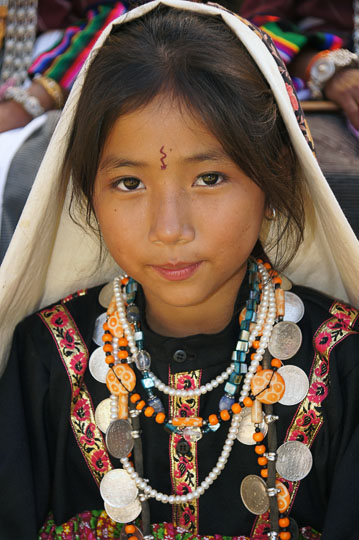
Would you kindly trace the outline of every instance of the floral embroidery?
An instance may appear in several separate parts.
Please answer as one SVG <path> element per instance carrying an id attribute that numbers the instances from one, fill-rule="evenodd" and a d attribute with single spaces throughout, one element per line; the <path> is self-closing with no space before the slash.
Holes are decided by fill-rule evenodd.
<path id="1" fill-rule="evenodd" d="M 91 399 L 83 379 L 88 361 L 88 352 L 68 309 L 62 303 L 42 311 L 39 315 L 50 331 L 56 343 L 58 350 L 67 372 L 72 390 L 70 422 L 78 444 L 93 477 L 98 485 L 105 473 L 112 468 L 111 462 L 107 453 L 102 435 L 95 423 L 94 414 Z M 81 291 L 76 295 L 81 295 L 85 292 Z"/>
<path id="2" fill-rule="evenodd" d="M 196 489 L 198 484 L 197 471 L 197 444 L 189 442 L 189 450 L 186 455 L 180 454 L 177 449 L 178 444 L 182 438 L 182 434 L 174 433 L 170 435 L 170 453 L 172 489 L 173 493 L 180 495 L 189 493 Z M 193 534 L 197 532 L 198 528 L 198 500 L 187 503 L 178 505 L 173 505 L 173 521 Z M 198 416 L 199 412 L 199 397 L 186 398 L 171 397 L 169 407 L 171 412 L 171 416 L 179 416 L 183 417 Z M 200 371 L 192 371 L 192 372 L 170 375 L 170 386 L 180 389 L 192 389 L 197 388 L 200 384 Z"/>
<path id="3" fill-rule="evenodd" d="M 311 447 L 319 430 L 323 423 L 323 416 L 321 406 L 328 394 L 329 378 L 329 362 L 331 351 L 340 341 L 353 332 L 352 328 L 358 319 L 358 311 L 341 303 L 335 302 L 330 309 L 331 317 L 320 326 L 313 337 L 314 353 L 314 359 L 309 380 L 309 389 L 306 397 L 299 406 L 286 435 L 285 441 L 297 440 Z M 300 482 L 289 482 L 281 477 L 280 479 L 287 487 L 291 496 L 291 507 L 293 504 Z M 263 529 L 263 525 L 269 520 L 263 515 L 256 519 L 253 529 L 251 534 L 256 534 Z M 315 531 L 311 537 L 312 529 L 303 529 L 307 535 L 302 537 L 310 539 L 320 538 Z"/>

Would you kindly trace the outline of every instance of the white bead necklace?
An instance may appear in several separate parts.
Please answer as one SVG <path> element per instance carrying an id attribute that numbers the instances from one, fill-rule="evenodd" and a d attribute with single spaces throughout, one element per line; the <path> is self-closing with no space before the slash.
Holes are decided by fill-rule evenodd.
<path id="1" fill-rule="evenodd" d="M 123 467 L 134 481 L 143 494 L 140 499 L 144 500 L 148 498 L 153 498 L 162 503 L 176 504 L 185 503 L 194 499 L 198 499 L 212 484 L 220 475 L 224 468 L 228 460 L 232 447 L 237 435 L 241 418 L 239 414 L 234 414 L 232 420 L 230 428 L 221 453 L 216 464 L 208 475 L 194 491 L 185 495 L 168 495 L 160 492 L 150 486 L 147 480 L 140 477 L 128 459 L 128 458 L 120 459 Z"/>
<path id="2" fill-rule="evenodd" d="M 248 395 L 250 388 L 250 382 L 262 358 L 268 343 L 275 320 L 276 316 L 276 305 L 273 287 L 270 276 L 266 269 L 262 264 L 258 264 L 258 271 L 262 279 L 263 286 L 262 297 L 257 313 L 256 323 L 250 333 L 248 344 L 250 348 L 258 334 L 262 333 L 260 341 L 260 345 L 256 352 L 245 377 L 240 396 L 241 401 Z M 158 378 L 151 371 L 149 374 L 158 390 L 169 396 L 182 397 L 188 397 L 199 396 L 211 391 L 226 380 L 234 370 L 233 362 L 229 367 L 214 379 L 196 389 L 175 389 L 167 385 Z M 114 294 L 120 321 L 127 339 L 132 356 L 129 362 L 133 362 L 139 351 L 136 345 L 134 334 L 130 325 L 127 320 L 124 295 L 121 290 L 120 281 L 120 277 L 114 278 Z"/>

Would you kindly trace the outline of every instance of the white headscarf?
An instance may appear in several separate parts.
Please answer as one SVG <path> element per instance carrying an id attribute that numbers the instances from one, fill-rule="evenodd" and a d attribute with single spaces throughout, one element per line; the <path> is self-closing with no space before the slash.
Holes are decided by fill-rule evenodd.
<path id="1" fill-rule="evenodd" d="M 120 270 L 108 254 L 104 263 L 99 266 L 99 242 L 94 232 L 86 232 L 70 219 L 68 211 L 71 181 L 65 198 L 59 192 L 61 169 L 73 116 L 84 80 L 86 68 L 94 55 L 90 55 L 74 86 L 40 168 L 26 205 L 0 270 L 0 374 L 5 363 L 14 328 L 26 315 L 79 289 L 97 285 L 113 278 Z M 257 32 L 237 16 L 216 5 L 208 5 L 180 0 L 155 0 L 123 15 L 111 23 L 97 41 L 94 50 L 102 46 L 112 27 L 142 16 L 160 4 L 209 15 L 220 15 L 245 46 L 271 87 L 300 163 L 309 195 L 305 205 L 306 224 L 304 240 L 294 259 L 286 270 L 286 275 L 297 284 L 309 286 L 359 307 L 359 244 L 323 175 L 303 133 L 303 126 L 298 123 L 292 104 L 294 97 L 288 89 L 275 59 Z M 83 227 L 88 230 L 84 216 Z"/>

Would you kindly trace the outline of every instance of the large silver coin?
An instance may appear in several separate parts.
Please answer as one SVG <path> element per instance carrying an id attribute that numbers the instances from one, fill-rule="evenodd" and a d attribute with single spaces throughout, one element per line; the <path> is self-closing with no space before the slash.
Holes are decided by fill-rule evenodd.
<path id="1" fill-rule="evenodd" d="M 248 510 L 252 513 L 256 515 L 260 515 L 266 512 L 269 508 L 269 497 L 267 492 L 267 488 L 266 484 L 263 479 L 255 475 L 247 475 L 242 481 L 240 489 L 241 498 L 243 503 Z"/>
<path id="2" fill-rule="evenodd" d="M 109 367 L 105 360 L 106 355 L 102 347 L 98 347 L 91 355 L 89 361 L 89 369 L 91 374 L 98 382 L 102 383 L 106 383 L 106 380 Z"/>
<path id="3" fill-rule="evenodd" d="M 96 424 L 100 430 L 105 434 L 111 422 L 111 398 L 106 398 L 97 405 L 95 412 L 95 420 Z"/>
<path id="4" fill-rule="evenodd" d="M 285 392 L 279 403 L 283 405 L 294 405 L 300 403 L 306 396 L 308 392 L 309 388 L 309 381 L 307 376 L 305 372 L 300 368 L 296 366 L 292 365 L 286 365 L 279 368 L 278 373 L 283 377 L 285 384 Z"/>
<path id="5" fill-rule="evenodd" d="M 282 280 L 281 287 L 284 291 L 288 291 L 288 290 L 292 289 L 292 282 L 283 274 L 279 274 L 279 276 L 281 279 Z"/>
<path id="6" fill-rule="evenodd" d="M 105 312 L 100 315 L 96 319 L 92 338 L 95 343 L 102 348 L 103 344 L 102 338 L 104 333 L 103 326 L 103 325 L 106 321 L 107 317 L 107 313 Z"/>
<path id="7" fill-rule="evenodd" d="M 135 527 L 135 530 L 132 534 L 131 532 L 131 536 L 135 536 L 138 540 L 143 540 L 143 537 L 144 539 L 142 532 L 137 528 L 139 527 Z M 128 540 L 128 535 L 125 531 L 125 527 L 123 527 L 120 534 L 119 540 Z"/>
<path id="8" fill-rule="evenodd" d="M 279 475 L 290 481 L 298 481 L 306 477 L 311 470 L 313 461 L 312 455 L 308 447 L 304 444 L 298 441 L 288 441 L 279 447 L 277 451 L 276 469 Z"/>
<path id="9" fill-rule="evenodd" d="M 107 430 L 106 435 L 106 442 L 107 448 L 113 457 L 120 459 L 127 457 L 130 452 L 133 450 L 134 440 L 131 434 L 132 430 L 132 427 L 129 421 L 124 419 L 118 419 L 113 421 L 112 421 Z"/>
<path id="10" fill-rule="evenodd" d="M 290 321 L 295 323 L 299 322 L 302 318 L 305 310 L 303 302 L 299 296 L 292 292 L 286 291 L 284 292 L 285 298 L 285 314 L 283 318 L 284 321 Z"/>
<path id="11" fill-rule="evenodd" d="M 140 501 L 136 498 L 132 503 L 122 508 L 114 507 L 105 502 L 104 507 L 109 517 L 115 521 L 121 523 L 127 523 L 132 521 L 138 517 L 141 512 L 142 508 Z"/>
<path id="12" fill-rule="evenodd" d="M 272 356 L 281 360 L 286 360 L 294 356 L 301 346 L 302 340 L 302 334 L 300 328 L 295 323 L 288 321 L 282 321 L 274 326 L 272 332 L 268 346 L 268 350 Z"/>
<path id="13" fill-rule="evenodd" d="M 100 492 L 103 499 L 111 506 L 118 508 L 122 508 L 133 503 L 137 496 L 138 490 L 134 481 L 126 471 L 122 469 L 113 469 L 105 474 L 100 484 Z"/>
<path id="14" fill-rule="evenodd" d="M 237 439 L 242 443 L 248 445 L 255 445 L 256 443 L 253 439 L 253 435 L 255 432 L 255 426 L 252 421 L 250 408 L 246 408 L 241 411 L 239 416 L 240 422 L 237 434 Z M 263 415 L 263 422 L 259 425 L 260 429 L 264 436 L 266 436 L 268 431 L 268 426 L 264 420 L 264 412 Z"/>
<path id="15" fill-rule="evenodd" d="M 107 309 L 111 301 L 113 294 L 113 282 L 109 282 L 102 288 L 99 294 L 99 302 L 101 306 Z"/>

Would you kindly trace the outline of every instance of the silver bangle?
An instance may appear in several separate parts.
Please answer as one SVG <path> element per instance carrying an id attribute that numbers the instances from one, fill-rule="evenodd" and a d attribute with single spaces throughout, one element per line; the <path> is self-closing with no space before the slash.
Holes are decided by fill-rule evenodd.
<path id="1" fill-rule="evenodd" d="M 25 110 L 28 114 L 34 118 L 44 114 L 45 110 L 40 103 L 39 99 L 36 97 L 28 94 L 27 90 L 17 87 L 10 87 L 5 90 L 4 96 L 4 100 L 12 100 L 20 104 Z"/>

